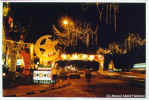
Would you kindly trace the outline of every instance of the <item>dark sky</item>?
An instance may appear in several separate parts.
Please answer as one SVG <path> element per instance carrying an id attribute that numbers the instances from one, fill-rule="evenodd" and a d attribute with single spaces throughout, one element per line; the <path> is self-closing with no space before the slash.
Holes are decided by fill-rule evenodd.
<path id="1" fill-rule="evenodd" d="M 87 4 L 79 3 L 53 3 L 11 3 L 11 7 L 13 12 L 13 16 L 15 20 L 16 20 L 20 23 L 26 25 L 26 26 L 30 24 L 31 25 L 30 28 L 33 36 L 36 37 L 36 35 L 38 35 L 44 33 L 50 33 L 51 31 L 51 27 L 54 23 L 56 25 L 58 24 L 58 20 L 63 16 L 67 16 L 73 18 L 71 19 L 79 20 L 83 22 L 85 21 L 93 26 L 95 26 L 96 25 L 98 20 L 98 16 L 96 4 L 92 3 Z M 108 43 L 112 41 L 118 40 L 122 37 L 124 36 L 125 37 L 129 32 L 133 32 L 138 33 L 143 37 L 145 36 L 145 10 L 145 4 L 141 3 L 134 4 L 128 3 L 126 4 L 123 3 L 119 4 L 118 26 L 118 31 L 114 33 L 114 29 L 113 25 L 108 24 L 108 25 L 103 22 L 104 23 L 100 24 L 99 39 L 100 44 L 103 45 Z M 104 20 L 104 15 L 103 18 Z"/>

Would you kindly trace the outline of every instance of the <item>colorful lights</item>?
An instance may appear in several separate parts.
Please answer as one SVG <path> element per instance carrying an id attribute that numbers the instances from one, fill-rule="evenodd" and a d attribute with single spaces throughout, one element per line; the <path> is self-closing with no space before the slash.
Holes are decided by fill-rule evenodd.
<path id="1" fill-rule="evenodd" d="M 102 60 L 100 61 L 104 60 L 104 56 L 100 55 L 98 55 L 98 60 Z"/>
<path id="2" fill-rule="evenodd" d="M 85 61 L 90 60 L 91 61 L 95 60 L 99 60 L 100 61 L 104 60 L 104 56 L 102 55 L 96 55 L 82 54 L 70 54 L 72 55 L 68 54 L 62 54 L 61 57 L 62 60 L 87 60 Z"/>
<path id="3" fill-rule="evenodd" d="M 79 58 L 77 54 L 73 54 L 71 58 L 73 59 L 71 60 L 78 60 Z"/>
<path id="4" fill-rule="evenodd" d="M 68 20 L 64 20 L 63 23 L 65 25 L 69 24 L 68 23 Z"/>
<path id="5" fill-rule="evenodd" d="M 67 28 L 74 25 L 74 23 L 72 19 L 70 17 L 64 16 L 65 17 L 61 17 L 60 20 L 60 26 L 63 26 L 61 27 L 66 28 L 67 26 Z"/>
<path id="6" fill-rule="evenodd" d="M 93 59 L 94 61 L 95 56 L 94 55 L 90 55 L 88 59 L 92 61 Z"/>
<path id="7" fill-rule="evenodd" d="M 84 54 L 82 55 L 82 59 L 87 59 L 88 57 L 88 55 Z"/>
<path id="8" fill-rule="evenodd" d="M 3 16 L 7 16 L 10 8 L 9 7 L 8 2 L 6 2 L 4 3 L 3 12 Z"/>
<path id="9" fill-rule="evenodd" d="M 67 59 L 67 55 L 66 54 L 62 54 L 61 56 L 63 60 L 66 60 Z"/>

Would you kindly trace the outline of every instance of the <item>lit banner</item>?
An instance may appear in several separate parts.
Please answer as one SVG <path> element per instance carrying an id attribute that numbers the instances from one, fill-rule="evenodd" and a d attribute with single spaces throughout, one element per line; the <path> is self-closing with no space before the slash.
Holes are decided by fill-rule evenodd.
<path id="1" fill-rule="evenodd" d="M 34 71 L 33 76 L 33 80 L 52 80 L 52 75 L 51 71 Z"/>

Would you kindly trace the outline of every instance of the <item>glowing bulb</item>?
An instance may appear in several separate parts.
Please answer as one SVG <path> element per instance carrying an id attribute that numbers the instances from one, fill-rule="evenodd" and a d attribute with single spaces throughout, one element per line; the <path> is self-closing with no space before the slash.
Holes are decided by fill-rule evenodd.
<path id="1" fill-rule="evenodd" d="M 89 60 L 94 60 L 95 56 L 94 55 L 90 55 L 89 58 Z"/>
<path id="2" fill-rule="evenodd" d="M 99 55 L 98 54 L 98 58 L 101 58 L 103 56 Z"/>
<path id="3" fill-rule="evenodd" d="M 78 59 L 78 58 L 77 54 L 73 54 L 75 55 L 72 55 L 73 60 L 74 59 Z"/>
<path id="4" fill-rule="evenodd" d="M 82 56 L 83 59 L 87 59 L 88 56 L 85 54 L 83 55 Z"/>
<path id="5" fill-rule="evenodd" d="M 67 19 L 66 21 L 65 19 L 63 22 L 64 25 L 67 25 L 68 23 Z"/>
<path id="6" fill-rule="evenodd" d="M 67 55 L 66 54 L 62 54 L 62 57 L 61 55 L 62 59 L 66 59 L 67 57 Z"/>

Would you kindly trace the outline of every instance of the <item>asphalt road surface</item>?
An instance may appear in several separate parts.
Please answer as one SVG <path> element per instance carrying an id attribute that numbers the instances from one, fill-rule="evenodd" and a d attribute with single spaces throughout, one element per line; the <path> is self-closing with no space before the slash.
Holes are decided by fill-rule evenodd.
<path id="1" fill-rule="evenodd" d="M 16 94 L 15 96 L 17 97 L 106 97 L 115 97 L 113 98 L 120 97 L 132 97 L 144 98 L 145 96 L 145 84 L 140 83 L 137 81 L 119 78 L 111 77 L 105 77 L 102 75 L 96 75 L 91 77 L 93 78 L 91 79 L 89 83 L 85 78 L 75 79 L 71 79 L 65 80 L 63 85 L 62 86 L 62 87 L 57 86 L 57 88 L 52 89 L 47 85 L 21 85 L 14 88 L 8 89 L 4 89 L 3 94 L 5 96 L 14 96 Z"/>

